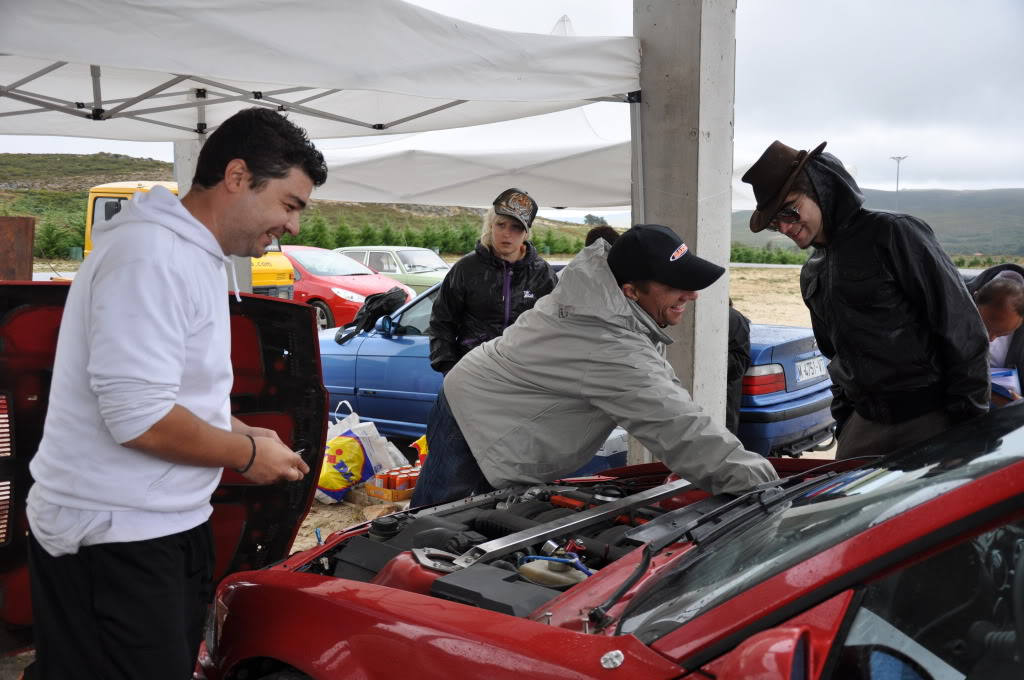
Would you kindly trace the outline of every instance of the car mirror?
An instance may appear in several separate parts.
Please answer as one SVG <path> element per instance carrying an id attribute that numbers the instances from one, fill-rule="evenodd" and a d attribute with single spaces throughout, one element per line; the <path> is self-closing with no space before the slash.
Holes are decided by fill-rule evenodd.
<path id="1" fill-rule="evenodd" d="M 808 630 L 802 626 L 780 626 L 751 636 L 721 660 L 722 664 L 716 664 L 715 675 L 720 678 L 758 678 L 764 680 L 804 680 L 810 677 Z"/>
<path id="2" fill-rule="evenodd" d="M 394 330 L 395 324 L 390 315 L 384 315 L 377 320 L 375 324 L 375 330 L 386 337 L 390 337 Z"/>

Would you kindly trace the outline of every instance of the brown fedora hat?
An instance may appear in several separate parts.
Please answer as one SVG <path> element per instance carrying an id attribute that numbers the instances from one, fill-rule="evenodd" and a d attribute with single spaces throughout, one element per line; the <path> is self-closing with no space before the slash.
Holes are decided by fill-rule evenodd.
<path id="1" fill-rule="evenodd" d="M 823 142 L 810 152 L 803 150 L 799 151 L 775 140 L 743 176 L 742 181 L 752 185 L 757 207 L 750 218 L 750 230 L 756 233 L 764 230 L 778 212 L 798 174 L 810 158 L 822 152 L 828 142 Z"/>

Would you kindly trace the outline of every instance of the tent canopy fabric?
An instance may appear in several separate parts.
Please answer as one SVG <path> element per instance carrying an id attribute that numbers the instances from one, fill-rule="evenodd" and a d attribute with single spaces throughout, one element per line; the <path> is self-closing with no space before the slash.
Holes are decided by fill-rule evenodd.
<path id="1" fill-rule="evenodd" d="M 197 138 L 197 130 L 208 132 L 239 109 L 256 104 L 284 110 L 314 138 L 405 133 L 489 123 L 573 108 L 595 100 L 620 99 L 639 88 L 639 46 L 635 38 L 547 35 L 500 31 L 452 18 L 397 0 L 284 0 L 273 3 L 254 3 L 249 0 L 194 0 L 153 3 L 110 0 L 5 0 L 0 42 L 0 134 L 64 135 L 142 141 L 183 141 Z"/>
<path id="2" fill-rule="evenodd" d="M 462 129 L 436 131 L 398 137 L 361 139 L 359 144 L 323 152 L 329 166 L 328 181 L 314 193 L 315 198 L 346 201 L 478 206 L 487 207 L 502 190 L 513 186 L 526 191 L 543 207 L 603 208 L 629 205 L 631 159 L 628 120 L 622 121 L 619 138 L 607 139 L 596 132 L 588 120 L 586 107 L 539 116 Z"/>

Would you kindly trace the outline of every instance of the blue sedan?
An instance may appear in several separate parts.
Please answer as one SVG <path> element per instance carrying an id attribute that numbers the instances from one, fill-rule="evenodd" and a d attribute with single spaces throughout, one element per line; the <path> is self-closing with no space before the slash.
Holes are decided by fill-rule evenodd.
<path id="1" fill-rule="evenodd" d="M 341 346 L 336 341 L 336 328 L 320 332 L 320 348 L 324 382 L 330 394 L 332 413 L 341 401 L 348 401 L 363 420 L 373 421 L 385 437 L 412 440 L 424 434 L 429 413 L 443 378 L 430 368 L 428 329 L 433 301 L 439 286 L 433 286 L 390 316 L 390 332 L 381 318 L 373 331 L 361 333 Z M 831 385 L 824 357 L 819 353 L 810 329 L 751 324 L 751 366 L 743 380 L 739 436 L 745 447 L 763 455 L 797 455 L 831 438 L 834 423 L 830 413 Z"/>

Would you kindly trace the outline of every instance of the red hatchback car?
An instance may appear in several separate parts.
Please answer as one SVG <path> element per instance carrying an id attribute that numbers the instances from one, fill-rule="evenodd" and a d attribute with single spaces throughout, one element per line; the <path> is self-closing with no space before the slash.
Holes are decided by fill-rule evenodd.
<path id="1" fill-rule="evenodd" d="M 308 246 L 286 245 L 281 248 L 295 269 L 294 299 L 309 304 L 316 309 L 319 329 L 348 325 L 352 321 L 367 296 L 376 293 L 383 293 L 397 286 L 405 291 L 408 300 L 415 296 L 415 292 L 407 286 L 391 278 L 384 276 L 346 256 L 330 250 Z"/>
<path id="2" fill-rule="evenodd" d="M 459 678 L 797 679 L 814 678 L 893 680 L 1024 678 L 1024 407 L 1009 407 L 960 427 L 935 440 L 859 467 L 865 461 L 771 460 L 786 478 L 738 497 L 708 497 L 655 465 L 619 469 L 599 477 L 502 490 L 444 505 L 392 514 L 330 537 L 326 543 L 265 569 L 227 577 L 217 590 L 197 677 L 294 679 L 389 678 L 407 674 L 423 680 Z"/>

